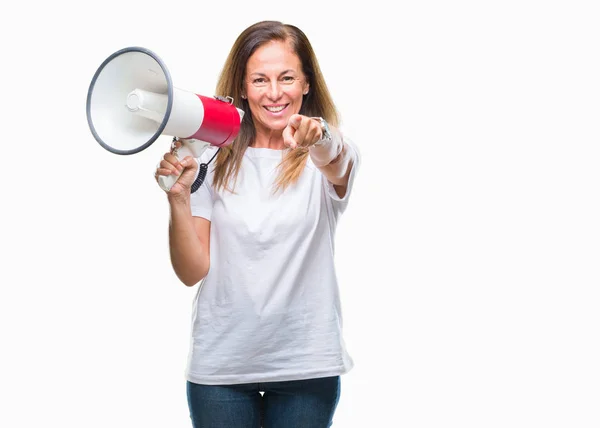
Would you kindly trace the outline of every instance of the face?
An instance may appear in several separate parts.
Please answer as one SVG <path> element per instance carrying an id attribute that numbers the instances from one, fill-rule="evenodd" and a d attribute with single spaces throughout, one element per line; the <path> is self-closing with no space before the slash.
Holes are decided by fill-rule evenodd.
<path id="1" fill-rule="evenodd" d="M 308 92 L 309 87 L 302 70 L 302 64 L 288 42 L 271 41 L 257 49 L 249 59 L 246 68 L 245 92 L 257 132 L 263 132 L 282 131 L 286 126 L 291 115 L 299 112 L 302 104 L 303 95 Z"/>

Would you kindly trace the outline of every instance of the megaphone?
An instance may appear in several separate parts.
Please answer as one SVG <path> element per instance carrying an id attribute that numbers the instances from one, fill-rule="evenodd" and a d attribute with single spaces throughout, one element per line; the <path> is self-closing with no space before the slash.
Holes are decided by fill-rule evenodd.
<path id="1" fill-rule="evenodd" d="M 96 141 L 105 149 L 119 155 L 135 154 L 149 147 L 161 135 L 177 136 L 183 143 L 176 154 L 179 159 L 189 155 L 197 158 L 210 146 L 222 147 L 231 144 L 238 134 L 244 111 L 234 106 L 232 98 L 220 96 L 208 97 L 173 87 L 169 71 L 162 60 L 153 52 L 143 47 L 127 47 L 112 54 L 101 64 L 94 75 L 88 90 L 86 109 L 88 125 Z M 173 175 L 159 177 L 159 185 L 167 192 L 179 178 Z"/>

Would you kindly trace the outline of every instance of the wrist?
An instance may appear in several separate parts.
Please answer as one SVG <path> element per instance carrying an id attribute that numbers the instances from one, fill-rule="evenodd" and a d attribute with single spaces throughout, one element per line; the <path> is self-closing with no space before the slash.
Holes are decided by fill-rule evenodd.
<path id="1" fill-rule="evenodd" d="M 318 122 L 320 126 L 321 130 L 321 138 L 314 144 L 312 145 L 321 146 L 332 140 L 332 135 L 331 130 L 327 122 L 321 117 L 313 117 L 310 119 L 312 119 Z"/>
<path id="2" fill-rule="evenodd" d="M 187 191 L 183 194 L 175 194 L 167 193 L 167 198 L 170 205 L 172 209 L 187 208 L 191 207 L 190 199 L 190 195 Z"/>

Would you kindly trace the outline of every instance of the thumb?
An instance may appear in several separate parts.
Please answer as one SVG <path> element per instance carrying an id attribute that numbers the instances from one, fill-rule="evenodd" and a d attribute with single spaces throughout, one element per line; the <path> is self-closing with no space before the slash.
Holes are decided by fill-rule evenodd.
<path id="1" fill-rule="evenodd" d="M 289 122 L 288 120 L 288 127 L 287 125 L 283 132 L 283 136 L 284 144 L 288 147 L 289 147 L 293 149 L 297 146 L 294 136 L 296 130 L 292 125 L 292 123 L 291 118 Z"/>

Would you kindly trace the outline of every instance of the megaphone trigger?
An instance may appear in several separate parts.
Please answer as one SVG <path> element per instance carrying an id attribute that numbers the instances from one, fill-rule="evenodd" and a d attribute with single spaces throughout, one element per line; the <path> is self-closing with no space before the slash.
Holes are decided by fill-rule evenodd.
<path id="1" fill-rule="evenodd" d="M 170 153 L 175 155 L 176 157 L 177 155 L 177 144 L 176 144 L 178 140 L 177 137 L 173 137 L 173 139 L 170 148 Z"/>

